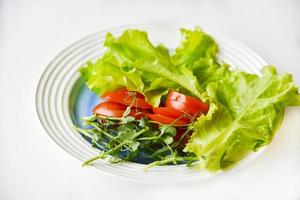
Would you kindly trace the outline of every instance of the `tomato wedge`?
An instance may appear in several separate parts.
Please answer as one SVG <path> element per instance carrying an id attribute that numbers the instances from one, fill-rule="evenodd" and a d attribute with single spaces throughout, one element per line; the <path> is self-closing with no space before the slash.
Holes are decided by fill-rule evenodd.
<path id="1" fill-rule="evenodd" d="M 145 115 L 151 119 L 151 120 L 164 124 L 168 125 L 174 123 L 174 120 L 175 122 L 176 120 L 175 125 L 186 125 L 189 123 L 187 122 L 179 119 L 178 121 L 176 118 L 174 118 L 170 117 L 159 114 L 147 114 Z"/>
<path id="2" fill-rule="evenodd" d="M 126 109 L 126 106 L 119 104 L 111 102 L 101 102 L 93 108 L 93 112 L 100 115 L 107 116 L 118 117 L 122 117 L 123 114 Z"/>
<path id="3" fill-rule="evenodd" d="M 133 99 L 133 93 L 136 95 L 136 99 L 134 103 L 133 102 L 133 107 L 145 109 L 151 109 L 152 107 L 151 105 L 146 102 L 143 95 L 139 93 L 136 92 L 131 92 L 126 89 L 127 88 L 122 88 L 115 91 L 105 93 L 102 97 L 103 98 L 106 100 L 113 102 L 122 104 L 128 106 L 132 103 Z"/>
<path id="4" fill-rule="evenodd" d="M 190 119 L 186 117 L 183 116 L 186 114 L 178 110 L 172 108 L 164 107 L 159 107 L 157 108 L 152 108 L 152 111 L 156 114 L 164 115 L 165 116 L 175 118 L 175 119 L 181 117 L 180 120 L 188 122 L 190 121 Z"/>
<path id="5" fill-rule="evenodd" d="M 122 117 L 127 107 L 127 106 L 120 104 L 112 102 L 101 102 L 93 108 L 93 112 L 100 115 L 114 117 Z M 145 116 L 145 113 L 149 113 L 149 111 L 141 110 L 143 109 L 132 108 L 129 114 L 129 116 L 133 116 L 137 119 L 139 119 Z"/>
<path id="6" fill-rule="evenodd" d="M 173 109 L 179 110 L 183 112 L 186 112 L 191 115 L 194 116 L 202 113 L 202 111 L 195 107 L 190 106 L 187 104 L 177 101 L 167 100 L 166 103 L 166 107 Z"/>
<path id="7" fill-rule="evenodd" d="M 166 106 L 168 103 L 170 107 L 181 111 L 195 114 L 196 113 L 202 112 L 207 113 L 209 109 L 209 105 L 193 97 L 179 93 L 175 91 L 171 90 L 168 95 L 166 99 Z M 174 102 L 178 102 L 183 103 L 181 104 L 177 103 L 172 103 Z M 182 104 L 186 104 L 184 105 L 186 106 L 182 105 Z"/>

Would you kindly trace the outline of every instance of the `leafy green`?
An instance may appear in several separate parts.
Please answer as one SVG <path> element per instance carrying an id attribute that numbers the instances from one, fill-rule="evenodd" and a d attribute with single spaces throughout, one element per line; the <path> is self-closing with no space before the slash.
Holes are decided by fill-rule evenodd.
<path id="1" fill-rule="evenodd" d="M 185 151 L 194 153 L 199 157 L 198 167 L 215 171 L 232 165 L 244 157 L 250 152 L 270 143 L 276 130 L 279 126 L 284 114 L 284 106 L 300 106 L 300 97 L 297 88 L 293 82 L 291 75 L 278 76 L 274 67 L 266 67 L 262 69 L 263 77 L 238 71 L 229 71 L 229 65 L 223 63 L 219 63 L 216 56 L 218 49 L 216 44 L 212 38 L 204 33 L 199 28 L 193 31 L 182 29 L 183 39 L 180 46 L 176 49 L 176 53 L 172 56 L 173 62 L 178 64 L 185 63 L 197 78 L 198 81 L 202 88 L 212 100 L 210 104 L 210 108 L 209 112 L 206 116 L 202 115 L 193 125 L 194 133 L 186 146 Z"/>
<path id="2" fill-rule="evenodd" d="M 204 32 L 199 28 L 195 28 L 194 30 L 182 29 L 181 28 L 182 40 L 178 48 L 176 48 L 175 53 L 172 57 L 172 60 L 175 65 L 185 64 L 188 69 L 191 70 L 196 77 L 200 86 L 204 89 L 208 83 L 217 80 L 228 72 L 229 66 L 224 63 L 219 63 L 217 58 L 218 48 L 217 44 L 213 38 L 209 35 Z"/>
<path id="3" fill-rule="evenodd" d="M 196 62 L 209 62 L 216 61 L 217 59 L 218 46 L 212 37 L 204 32 L 199 28 L 195 28 L 195 30 L 181 29 L 182 39 L 181 43 L 180 43 L 179 47 L 176 48 L 175 52 L 176 52 L 172 57 L 173 62 L 175 65 L 179 65 L 184 64 L 190 66 L 191 66 Z"/>
<path id="4" fill-rule="evenodd" d="M 121 36 L 117 38 L 108 33 L 104 44 L 107 48 L 106 54 L 94 64 L 90 62 L 84 67 L 80 69 L 81 75 L 85 78 L 87 86 L 96 93 L 101 95 L 108 91 L 111 91 L 121 87 L 126 87 L 130 90 L 139 92 L 145 95 L 147 101 L 154 106 L 158 106 L 161 100 L 161 96 L 167 94 L 170 88 L 183 90 L 201 99 L 201 89 L 196 78 L 190 70 L 183 64 L 178 66 L 173 64 L 170 57 L 167 49 L 161 45 L 155 47 L 149 40 L 146 32 L 137 30 L 130 30 L 130 29 L 123 32 Z"/>
<path id="5" fill-rule="evenodd" d="M 220 62 L 217 57 L 218 46 L 214 39 L 199 28 L 193 30 L 181 29 L 182 39 L 174 54 L 170 55 L 168 49 L 162 45 L 155 46 L 150 42 L 146 32 L 137 30 L 126 29 L 119 37 L 114 37 L 111 33 L 107 34 L 104 44 L 107 49 L 103 56 L 95 63 L 89 62 L 79 70 L 86 81 L 87 86 L 97 94 L 101 95 L 108 91 L 112 91 L 125 86 L 129 91 L 136 91 L 144 95 L 147 101 L 154 106 L 158 106 L 161 102 L 162 97 L 167 94 L 170 89 L 174 89 L 185 94 L 194 96 L 211 105 L 207 115 L 202 115 L 191 124 L 181 138 L 177 142 L 173 139 L 177 132 L 174 127 L 161 125 L 157 128 L 146 117 L 139 120 L 126 115 L 131 111 L 129 106 L 121 119 L 117 119 L 110 117 L 93 116 L 85 121 L 92 129 L 76 129 L 83 134 L 92 139 L 93 145 L 104 152 L 84 163 L 88 164 L 99 158 L 105 158 L 112 154 L 111 162 L 119 162 L 124 160 L 133 161 L 138 157 L 139 152 L 147 152 L 148 156 L 155 160 L 149 167 L 171 163 L 175 164 L 186 162 L 188 166 L 192 165 L 199 168 L 214 171 L 230 167 L 251 152 L 270 143 L 283 118 L 285 106 L 300 106 L 300 96 L 290 74 L 278 75 L 274 67 L 270 66 L 262 68 L 262 76 L 247 73 L 236 70 L 232 71 L 228 64 Z M 192 131 L 192 135 L 186 146 L 182 142 Z M 124 157 L 124 149 L 127 153 Z"/>
<path id="6" fill-rule="evenodd" d="M 213 171 L 225 168 L 235 163 L 244 157 L 250 152 L 255 150 L 270 143 L 276 130 L 279 126 L 284 114 L 284 107 L 289 106 L 300 105 L 300 96 L 297 88 L 293 82 L 291 75 L 286 74 L 282 76 L 278 76 L 274 67 L 266 67 L 262 69 L 262 77 L 238 71 L 233 71 L 217 81 L 209 83 L 207 87 L 207 94 L 218 102 L 215 106 L 211 105 L 209 113 L 205 116 L 201 116 L 194 125 L 195 132 L 184 150 L 195 153 L 200 158 L 199 166 Z"/>
<path id="7" fill-rule="evenodd" d="M 83 166 L 92 164 L 96 159 L 105 159 L 110 155 L 109 161 L 112 163 L 117 163 L 123 161 L 134 161 L 139 158 L 142 152 L 148 157 L 158 162 L 152 162 L 147 168 L 159 165 L 186 161 L 191 162 L 197 160 L 197 157 L 192 153 L 185 153 L 178 149 L 169 147 L 173 142 L 173 138 L 177 132 L 175 128 L 170 125 L 160 125 L 156 128 L 157 124 L 149 123 L 147 119 L 144 118 L 137 120 L 130 116 L 119 118 L 108 117 L 97 115 L 93 115 L 85 119 L 85 124 L 91 127 L 87 129 L 76 127 L 74 128 L 86 137 L 90 138 L 94 147 L 100 149 L 102 152 L 94 157 L 84 162 Z"/>

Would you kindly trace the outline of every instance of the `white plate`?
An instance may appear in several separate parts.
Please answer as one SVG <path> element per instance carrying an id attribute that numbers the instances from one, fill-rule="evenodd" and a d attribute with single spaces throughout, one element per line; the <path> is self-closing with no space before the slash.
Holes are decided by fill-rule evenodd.
<path id="1" fill-rule="evenodd" d="M 80 80 L 80 75 L 77 71 L 79 67 L 83 65 L 89 60 L 94 61 L 101 56 L 104 51 L 103 44 L 106 33 L 110 32 L 115 35 L 119 35 L 125 28 L 137 28 L 147 31 L 152 42 L 165 44 L 168 48 L 173 49 L 178 45 L 180 38 L 179 27 L 173 25 L 159 24 L 157 25 L 143 25 L 127 26 L 101 31 L 88 36 L 76 42 L 69 46 L 55 57 L 47 67 L 42 75 L 37 88 L 36 97 L 36 107 L 39 118 L 48 135 L 62 148 L 67 152 L 81 161 L 84 161 L 98 154 L 84 138 L 73 129 L 74 114 L 71 102 L 77 97 L 74 94 L 78 85 L 83 84 Z M 95 162 L 93 166 L 103 171 L 122 177 L 136 181 L 159 184 L 172 184 L 204 181 L 211 180 L 222 175 L 228 175 L 242 168 L 250 163 L 258 156 L 262 154 L 263 148 L 259 152 L 253 153 L 243 160 L 230 171 L 213 174 L 203 171 L 196 171 L 189 169 L 184 165 L 155 167 L 146 172 L 142 169 L 146 166 L 138 163 L 109 164 L 105 161 L 100 159 Z M 262 66 L 266 65 L 266 62 L 250 49 L 235 41 L 219 34 L 213 34 L 206 30 L 209 33 L 215 38 L 220 48 L 219 59 L 223 60 L 232 66 L 251 73 L 259 74 Z"/>

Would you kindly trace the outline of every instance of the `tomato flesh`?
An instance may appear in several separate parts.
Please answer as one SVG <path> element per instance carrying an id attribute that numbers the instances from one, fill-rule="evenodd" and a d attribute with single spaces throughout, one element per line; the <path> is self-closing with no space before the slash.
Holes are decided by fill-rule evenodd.
<path id="1" fill-rule="evenodd" d="M 179 93 L 173 90 L 169 92 L 166 99 L 166 103 L 165 107 L 154 108 L 149 104 L 145 100 L 144 96 L 142 94 L 135 92 L 133 94 L 125 88 L 122 88 L 115 91 L 108 92 L 101 97 L 107 101 L 98 104 L 92 111 L 100 115 L 116 117 L 122 117 L 127 107 L 131 105 L 135 94 L 135 100 L 131 109 L 129 116 L 133 116 L 139 119 L 147 115 L 150 119 L 158 122 L 164 124 L 171 124 L 175 121 L 175 125 L 184 125 L 190 123 L 190 118 L 183 115 L 188 114 L 194 117 L 201 113 L 205 113 L 209 110 L 209 105 L 193 97 Z M 151 108 L 154 114 L 150 113 Z"/>
<path id="2" fill-rule="evenodd" d="M 190 113 L 195 113 L 204 112 L 204 113 L 208 112 L 209 108 L 209 105 L 193 97 L 186 95 L 182 94 L 172 90 L 173 91 L 170 91 L 166 99 L 166 105 L 169 101 L 169 104 L 173 102 L 170 102 L 171 101 L 182 102 L 180 103 L 186 104 L 186 109 L 183 110 L 179 109 L 181 111 L 186 111 L 187 109 L 191 110 Z M 191 107 L 194 109 L 189 109 L 189 107 Z M 193 110 L 197 110 L 197 112 L 195 111 Z M 181 107 L 183 106 L 182 104 Z"/>
<path id="3" fill-rule="evenodd" d="M 133 100 L 133 95 L 135 95 L 135 99 L 136 98 L 133 104 L 133 107 L 141 108 L 146 109 L 151 109 L 152 107 L 151 105 L 146 102 L 143 95 L 139 93 L 135 92 L 131 92 L 129 91 L 125 88 L 122 88 L 115 91 L 105 93 L 102 97 L 103 98 L 106 100 L 113 102 L 122 104 L 127 106 L 131 105 L 131 104 Z"/>
<path id="4" fill-rule="evenodd" d="M 175 118 L 180 118 L 180 120 L 188 122 L 191 120 L 183 115 L 185 115 L 186 114 L 178 110 L 172 108 L 164 107 L 159 107 L 157 108 L 152 108 L 152 111 L 156 114 L 158 114 L 174 118 L 177 119 Z"/>
<path id="5" fill-rule="evenodd" d="M 187 125 L 188 123 L 188 122 L 178 119 L 178 120 L 175 118 L 170 117 L 159 114 L 147 114 L 145 115 L 151 119 L 151 120 L 164 124 L 169 125 L 174 123 L 176 125 Z"/>
<path id="6" fill-rule="evenodd" d="M 194 116 L 202 113 L 203 112 L 199 109 L 195 107 L 189 106 L 188 104 L 177 101 L 169 100 L 167 100 L 166 103 L 166 107 L 182 111 L 183 112 L 189 113 L 190 115 Z"/>
<path id="7" fill-rule="evenodd" d="M 107 116 L 118 117 L 122 117 L 123 114 L 126 109 L 126 106 L 119 104 L 111 102 L 101 102 L 93 108 L 93 112 L 100 115 Z"/>
<path id="8" fill-rule="evenodd" d="M 127 107 L 121 104 L 116 103 L 112 102 L 101 102 L 93 108 L 93 113 L 99 114 L 100 115 L 114 117 L 122 117 Z M 137 119 L 139 119 L 145 116 L 145 113 L 148 113 L 148 111 L 136 108 L 132 108 L 129 114 L 127 115 L 132 116 L 133 116 Z"/>

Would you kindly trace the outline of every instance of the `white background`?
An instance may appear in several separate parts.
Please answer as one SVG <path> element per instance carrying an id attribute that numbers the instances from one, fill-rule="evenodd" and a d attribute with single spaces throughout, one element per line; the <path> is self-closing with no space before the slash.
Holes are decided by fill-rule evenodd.
<path id="1" fill-rule="evenodd" d="M 103 0 L 75 1 L 50 0 L 46 1 L 20 0 L 0 0 L 0 159 L 0 200 L 71 199 L 181 199 L 283 199 L 300 200 L 300 109 L 288 109 L 286 117 L 271 146 L 258 160 L 245 169 L 234 174 L 208 183 L 164 187 L 139 184 L 131 182 L 109 175 L 92 168 L 82 168 L 80 162 L 63 151 L 48 137 L 38 121 L 34 104 L 34 98 L 37 82 L 43 70 L 50 60 L 66 46 L 86 35 L 107 28 L 129 24 L 160 22 L 167 22 L 191 25 L 199 25 L 203 27 L 224 33 L 238 40 L 255 51 L 269 63 L 277 66 L 281 72 L 287 71 L 294 74 L 297 84 L 300 85 L 300 1 L 269 1 L 251 0 L 247 1 L 237 0 L 189 0 L 185 1 L 177 0 L 131 0 L 107 1 Z"/>

